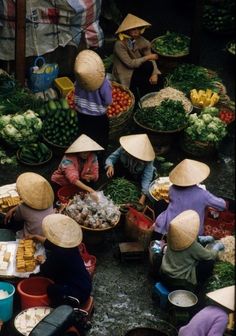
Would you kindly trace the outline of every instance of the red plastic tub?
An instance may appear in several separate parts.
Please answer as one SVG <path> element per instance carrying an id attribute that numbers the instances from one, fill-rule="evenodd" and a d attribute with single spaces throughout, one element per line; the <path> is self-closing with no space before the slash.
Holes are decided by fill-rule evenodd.
<path id="1" fill-rule="evenodd" d="M 82 191 L 81 190 L 81 189 L 74 185 L 70 184 L 71 185 L 66 185 L 60 188 L 57 193 L 57 196 L 60 202 L 65 204 L 66 203 L 76 194 Z"/>
<path id="2" fill-rule="evenodd" d="M 50 302 L 47 293 L 47 288 L 49 285 L 54 283 L 53 281 L 47 278 L 43 277 L 33 277 L 29 278 L 26 278 L 19 282 L 17 286 L 17 290 L 20 296 L 22 310 L 33 307 L 42 306 L 49 306 Z"/>

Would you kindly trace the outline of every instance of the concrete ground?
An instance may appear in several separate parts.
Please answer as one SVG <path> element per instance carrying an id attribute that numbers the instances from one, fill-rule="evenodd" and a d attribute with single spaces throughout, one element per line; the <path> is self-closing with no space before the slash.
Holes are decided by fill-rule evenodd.
<path id="1" fill-rule="evenodd" d="M 87 336 L 124 336 L 128 330 L 138 326 L 154 327 L 170 336 L 175 336 L 176 332 L 170 321 L 167 311 L 160 310 L 158 303 L 152 297 L 153 286 L 155 282 L 154 278 L 150 276 L 150 269 L 148 255 L 139 260 L 122 261 L 117 257 L 118 243 L 126 240 L 124 229 L 124 219 L 117 228 L 103 235 L 99 244 L 90 243 L 96 238 L 87 235 L 85 242 L 89 252 L 97 257 L 96 270 L 93 279 L 93 294 L 95 301 L 95 309 L 92 321 L 92 328 L 88 331 Z M 126 0 L 119 2 L 123 14 L 130 12 L 154 24 L 146 35 L 150 40 L 166 30 L 172 30 L 186 33 L 191 31 L 191 5 L 184 7 L 182 5 L 178 8 L 173 1 L 168 0 L 162 1 L 149 1 L 145 4 L 137 1 Z M 219 152 L 214 156 L 200 159 L 211 167 L 211 173 L 205 183 L 207 189 L 217 195 L 228 199 L 235 200 L 235 139 L 233 128 L 220 147 Z M 201 37 L 200 65 L 217 71 L 226 86 L 229 95 L 233 100 L 235 87 L 234 74 L 234 63 L 229 54 L 225 51 L 225 46 L 232 36 L 226 35 L 217 35 L 203 31 Z M 49 164 L 36 168 L 31 168 L 19 164 L 16 169 L 10 169 L 4 170 L 1 166 L 0 177 L 0 185 L 16 182 L 16 178 L 21 172 L 34 171 L 50 179 L 51 174 L 58 165 L 62 156 L 55 156 Z M 167 159 L 175 163 L 179 162 L 184 158 L 188 157 L 180 148 L 177 142 L 172 145 L 170 152 L 165 155 Z M 118 143 L 116 139 L 111 144 L 109 151 L 116 147 Z M 111 45 L 104 45 L 104 53 L 108 51 Z M 103 172 L 101 182 L 102 184 L 106 179 Z"/>

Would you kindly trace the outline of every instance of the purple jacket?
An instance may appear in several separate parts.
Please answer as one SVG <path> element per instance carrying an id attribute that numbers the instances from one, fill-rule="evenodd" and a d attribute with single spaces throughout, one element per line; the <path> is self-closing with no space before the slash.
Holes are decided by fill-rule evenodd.
<path id="1" fill-rule="evenodd" d="M 108 79 L 105 78 L 104 82 L 100 88 L 94 91 L 88 91 L 81 88 L 80 88 L 78 83 L 76 80 L 75 91 L 75 109 L 80 113 L 94 116 L 98 116 L 106 114 L 107 107 L 112 103 L 112 88 L 111 84 Z"/>
<path id="2" fill-rule="evenodd" d="M 186 210 L 193 210 L 198 213 L 200 218 L 200 222 L 199 235 L 203 235 L 204 231 L 204 223 L 205 211 L 206 207 L 212 207 L 222 211 L 226 208 L 226 203 L 224 199 L 215 196 L 208 191 L 201 188 L 196 185 L 187 187 L 179 187 L 172 185 L 169 190 L 169 198 L 170 202 L 166 210 L 159 215 L 156 219 L 155 224 L 155 228 L 154 230 L 162 234 L 167 234 L 170 221 L 182 212 Z"/>
<path id="3" fill-rule="evenodd" d="M 190 321 L 186 326 L 181 327 L 177 336 L 223 336 L 224 332 L 226 329 L 228 321 L 228 315 L 224 310 L 219 307 L 213 306 L 207 306 L 196 314 Z"/>

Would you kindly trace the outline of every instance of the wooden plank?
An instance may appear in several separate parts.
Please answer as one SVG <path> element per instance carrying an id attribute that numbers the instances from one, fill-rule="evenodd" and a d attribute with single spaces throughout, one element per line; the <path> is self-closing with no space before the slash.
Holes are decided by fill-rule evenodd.
<path id="1" fill-rule="evenodd" d="M 16 6 L 15 4 L 16 12 L 15 37 L 15 77 L 24 87 L 25 83 L 25 45 L 26 41 L 25 43 L 26 17 L 26 0 L 16 0 Z"/>

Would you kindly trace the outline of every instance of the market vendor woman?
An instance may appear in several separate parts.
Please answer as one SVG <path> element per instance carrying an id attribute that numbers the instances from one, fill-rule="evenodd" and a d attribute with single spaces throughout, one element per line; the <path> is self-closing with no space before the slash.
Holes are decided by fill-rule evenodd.
<path id="1" fill-rule="evenodd" d="M 95 192 L 94 188 L 94 182 L 98 181 L 99 175 L 99 167 L 97 158 L 96 151 L 100 151 L 104 149 L 85 134 L 82 134 L 66 151 L 61 161 L 57 170 L 52 174 L 51 181 L 55 184 L 57 189 L 61 186 L 70 185 L 74 185 L 86 192 L 93 193 Z"/>
<path id="2" fill-rule="evenodd" d="M 16 189 L 22 201 L 23 202 L 8 211 L 6 215 L 4 220 L 4 224 L 10 229 L 18 228 L 20 229 L 17 233 L 17 238 L 23 238 L 29 234 L 42 234 L 42 220 L 48 215 L 54 213 L 53 205 L 54 199 L 54 194 L 52 189 L 49 183 L 45 178 L 38 174 L 30 172 L 27 172 L 22 174 L 17 178 L 16 183 Z"/>
<path id="3" fill-rule="evenodd" d="M 201 287 L 206 280 L 212 273 L 214 263 L 219 251 L 224 249 L 224 245 L 219 242 L 214 244 L 211 250 L 203 247 L 197 240 L 200 223 L 200 218 L 196 211 L 190 210 L 182 211 L 178 216 L 171 220 L 167 238 L 167 248 L 162 260 L 160 272 L 160 279 L 170 290 L 181 289 L 186 289 L 193 290 Z"/>
<path id="4" fill-rule="evenodd" d="M 113 59 L 113 68 L 112 72 L 114 80 L 129 88 L 134 94 L 136 98 L 141 97 L 149 92 L 157 91 L 156 85 L 158 81 L 158 76 L 160 72 L 157 67 L 156 62 L 158 55 L 151 52 L 151 46 L 149 41 L 142 36 L 141 36 L 146 28 L 151 26 L 151 24 L 129 13 L 122 22 L 116 32 L 117 40 L 115 43 L 113 51 L 114 58 Z"/>
<path id="5" fill-rule="evenodd" d="M 204 227 L 205 211 L 207 207 L 211 207 L 221 211 L 226 210 L 226 204 L 225 200 L 212 194 L 198 185 L 200 183 L 206 179 L 210 173 L 210 168 L 205 164 L 196 160 L 184 159 L 170 172 L 169 177 L 171 184 L 169 191 L 169 203 L 167 209 L 164 211 L 156 218 L 154 230 L 156 237 L 152 237 L 155 239 L 160 239 L 160 237 L 168 232 L 169 224 L 173 218 L 183 211 L 190 209 L 195 210 L 198 214 L 200 218 L 199 235 L 204 235 Z"/>
<path id="6" fill-rule="evenodd" d="M 47 252 L 46 257 L 42 256 L 38 256 L 37 259 L 40 265 L 40 275 L 47 277 L 54 281 L 54 284 L 49 285 L 47 289 L 48 295 L 54 307 L 65 303 L 65 297 L 72 296 L 79 300 L 81 304 L 85 303 L 89 298 L 92 288 L 92 282 L 91 277 L 86 268 L 83 260 L 80 254 L 78 247 L 82 240 L 82 231 L 80 226 L 70 217 L 60 214 L 53 214 L 44 218 L 42 225 L 43 232 L 43 236 L 37 235 L 28 237 L 44 244 Z"/>
<path id="7" fill-rule="evenodd" d="M 153 162 L 155 157 L 155 153 L 152 146 L 147 134 L 135 134 L 133 135 L 123 136 L 119 139 L 121 146 L 116 150 L 106 159 L 105 164 L 106 173 L 109 179 L 115 175 L 118 176 L 123 176 L 129 179 L 138 181 L 140 183 L 141 187 L 142 194 L 139 200 L 140 204 L 144 204 L 147 195 L 149 191 L 149 186 L 154 176 L 155 168 Z"/>

